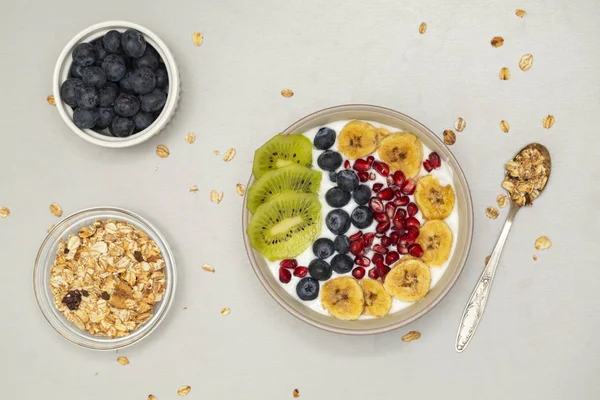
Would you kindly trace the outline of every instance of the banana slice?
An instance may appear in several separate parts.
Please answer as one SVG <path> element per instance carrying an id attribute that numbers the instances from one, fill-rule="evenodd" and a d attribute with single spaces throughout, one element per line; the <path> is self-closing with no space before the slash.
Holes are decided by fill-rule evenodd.
<path id="1" fill-rule="evenodd" d="M 412 302 L 422 299 L 428 293 L 431 281 L 431 275 L 429 267 L 423 261 L 414 258 L 406 259 L 403 258 L 393 267 L 387 275 L 383 285 L 386 292 L 399 300 Z"/>
<path id="2" fill-rule="evenodd" d="M 379 157 L 390 166 L 392 171 L 400 170 L 408 177 L 415 177 L 420 171 L 423 160 L 423 146 L 419 139 L 413 134 L 406 132 L 397 132 L 385 137 L 381 142 L 378 151 Z"/>
<path id="3" fill-rule="evenodd" d="M 422 259 L 425 263 L 432 267 L 438 267 L 443 265 L 449 258 L 453 241 L 453 233 L 447 224 L 442 220 L 430 220 L 421 226 L 419 235 L 416 241 L 421 246 L 424 251 Z"/>
<path id="4" fill-rule="evenodd" d="M 345 125 L 338 137 L 338 142 L 339 150 L 349 159 L 356 159 L 368 156 L 373 153 L 377 149 L 379 137 L 379 132 L 374 126 L 366 122 L 354 120 Z"/>
<path id="5" fill-rule="evenodd" d="M 387 314 L 391 308 L 392 302 L 392 298 L 385 290 L 382 284 L 378 280 L 368 279 L 363 279 L 360 281 L 364 294 L 364 299 L 365 307 L 363 315 L 377 317 L 381 317 Z"/>
<path id="6" fill-rule="evenodd" d="M 415 193 L 415 200 L 425 219 L 444 219 L 450 215 L 455 205 L 455 193 L 451 185 L 442 186 L 437 178 L 427 175 L 418 180 Z"/>
<path id="7" fill-rule="evenodd" d="M 364 298 L 362 288 L 354 278 L 348 277 L 339 277 L 328 281 L 322 286 L 321 297 L 322 306 L 335 318 L 345 320 L 353 320 L 358 319 L 363 312 L 364 308 Z"/>

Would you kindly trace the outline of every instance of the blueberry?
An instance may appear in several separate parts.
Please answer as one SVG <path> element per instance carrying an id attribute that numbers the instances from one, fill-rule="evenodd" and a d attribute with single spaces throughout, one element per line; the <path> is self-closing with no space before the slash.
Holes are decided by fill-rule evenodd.
<path id="1" fill-rule="evenodd" d="M 342 209 L 336 209 L 329 212 L 326 217 L 326 224 L 329 230 L 333 233 L 337 235 L 341 235 L 347 232 L 350 227 L 351 222 L 350 217 L 347 212 Z"/>
<path id="2" fill-rule="evenodd" d="M 135 132 L 137 132 L 141 131 L 145 129 L 153 123 L 156 118 L 153 114 L 141 111 L 132 117 L 132 118 L 135 128 Z"/>
<path id="3" fill-rule="evenodd" d="M 166 93 L 156 89 L 151 92 L 140 96 L 141 109 L 146 112 L 153 112 L 161 110 L 165 104 L 167 99 Z"/>
<path id="4" fill-rule="evenodd" d="M 98 114 L 97 110 L 88 110 L 80 108 L 76 108 L 73 114 L 73 121 L 76 126 L 81 129 L 90 129 L 95 126 L 98 119 Z"/>
<path id="5" fill-rule="evenodd" d="M 329 171 L 329 178 L 331 182 L 335 183 L 337 180 L 337 173 L 334 171 Z"/>
<path id="6" fill-rule="evenodd" d="M 97 89 L 101 88 L 106 84 L 107 78 L 102 68 L 95 66 L 91 66 L 89 67 L 85 67 L 82 72 L 83 72 L 82 80 L 85 85 L 89 87 L 93 87 Z"/>
<path id="7" fill-rule="evenodd" d="M 121 80 L 126 76 L 127 70 L 123 57 L 115 54 L 111 54 L 106 57 L 102 63 L 102 69 L 106 75 L 107 79 L 110 81 L 116 82 Z"/>
<path id="8" fill-rule="evenodd" d="M 135 69 L 131 74 L 130 78 L 132 87 L 135 92 L 139 94 L 146 94 L 151 92 L 155 89 L 156 85 L 156 79 L 153 71 L 150 68 L 144 67 L 143 68 Z"/>
<path id="9" fill-rule="evenodd" d="M 332 274 L 332 270 L 330 265 L 325 261 L 321 259 L 315 259 L 309 263 L 308 269 L 310 274 L 313 278 L 321 281 L 328 280 Z"/>
<path id="10" fill-rule="evenodd" d="M 114 136 L 119 137 L 127 137 L 132 134 L 134 129 L 134 125 L 133 121 L 129 118 L 122 117 L 117 115 L 113 120 L 110 127 L 110 131 Z"/>
<path id="11" fill-rule="evenodd" d="M 130 56 L 137 58 L 142 56 L 146 48 L 146 42 L 143 36 L 139 31 L 132 29 L 127 29 L 121 36 L 121 45 L 125 53 Z"/>
<path id="12" fill-rule="evenodd" d="M 359 206 L 354 209 L 351 215 L 352 224 L 359 229 L 364 229 L 370 226 L 373 221 L 373 217 L 372 212 L 369 207 L 365 206 Z"/>
<path id="13" fill-rule="evenodd" d="M 95 125 L 94 129 L 102 130 L 108 128 L 111 124 L 116 114 L 113 107 L 102 107 L 98 109 L 98 118 Z"/>
<path id="14" fill-rule="evenodd" d="M 353 259 L 347 255 L 343 254 L 336 254 L 331 261 L 331 265 L 334 271 L 340 274 L 344 274 L 349 272 L 353 269 L 354 263 Z"/>
<path id="15" fill-rule="evenodd" d="M 301 279 L 298 283 L 296 288 L 296 292 L 299 298 L 304 301 L 308 301 L 313 300 L 317 298 L 319 293 L 319 282 L 315 279 L 310 277 L 306 277 Z"/>
<path id="16" fill-rule="evenodd" d="M 119 81 L 119 85 L 121 92 L 129 94 L 135 94 L 135 93 L 132 87 L 130 78 L 131 76 L 131 72 L 128 72 L 125 76 L 124 78 Z"/>
<path id="17" fill-rule="evenodd" d="M 95 39 L 92 43 L 97 52 L 98 56 L 96 62 L 104 60 L 104 59 L 107 55 L 108 54 L 103 45 L 102 38 Z"/>
<path id="18" fill-rule="evenodd" d="M 70 72 L 70 76 L 73 77 L 78 78 L 82 78 L 82 71 L 85 67 L 82 66 L 74 63 L 71 64 Z"/>
<path id="19" fill-rule="evenodd" d="M 79 96 L 77 100 L 77 106 L 84 109 L 93 109 L 98 105 L 99 101 L 99 97 L 98 92 L 95 88 L 91 87 L 84 87 L 78 92 Z"/>
<path id="20" fill-rule="evenodd" d="M 339 171 L 337 175 L 337 185 L 343 190 L 350 192 L 354 191 L 359 185 L 359 180 L 357 174 L 352 170 L 348 169 L 344 169 Z"/>
<path id="21" fill-rule="evenodd" d="M 351 198 L 351 194 L 343 190 L 338 187 L 335 187 L 328 190 L 325 195 L 325 199 L 328 205 L 332 207 L 338 208 L 343 207 L 348 204 Z"/>
<path id="22" fill-rule="evenodd" d="M 313 244 L 313 252 L 318 258 L 322 259 L 326 259 L 332 256 L 335 250 L 334 246 L 334 242 L 327 238 L 318 238 Z"/>
<path id="23" fill-rule="evenodd" d="M 154 71 L 158 68 L 159 62 L 158 57 L 155 50 L 151 46 L 147 46 L 145 52 L 140 58 L 134 59 L 133 64 L 134 68 L 142 68 L 144 67 L 149 68 Z"/>
<path id="24" fill-rule="evenodd" d="M 111 30 L 104 35 L 102 39 L 103 45 L 105 49 L 108 53 L 121 53 L 122 50 L 121 45 L 121 33 L 115 30 Z"/>
<path id="25" fill-rule="evenodd" d="M 77 106 L 77 100 L 79 97 L 80 93 L 84 87 L 83 83 L 80 79 L 76 78 L 70 78 L 62 83 L 60 90 L 60 95 L 62 100 L 68 105 L 73 107 Z"/>
<path id="26" fill-rule="evenodd" d="M 371 190 L 368 186 L 364 185 L 359 185 L 355 190 L 352 195 L 355 202 L 359 205 L 364 205 L 368 203 L 370 199 L 371 195 Z"/>
<path id="27" fill-rule="evenodd" d="M 81 43 L 75 47 L 72 54 L 73 62 L 79 65 L 84 66 L 91 66 L 98 59 L 98 55 L 97 51 L 93 45 L 89 43 Z"/>
<path id="28" fill-rule="evenodd" d="M 107 82 L 105 86 L 99 90 L 99 107 L 106 107 L 113 106 L 115 100 L 119 94 L 119 88 L 115 83 L 111 82 Z"/>
<path id="29" fill-rule="evenodd" d="M 116 99 L 114 104 L 114 108 L 117 114 L 124 117 L 130 117 L 134 115 L 139 111 L 140 107 L 140 102 L 136 96 L 128 94 L 122 93 Z"/>
<path id="30" fill-rule="evenodd" d="M 344 235 L 340 235 L 335 238 L 334 242 L 334 246 L 336 251 L 341 254 L 345 254 L 349 252 L 350 242 L 349 238 Z"/>
<path id="31" fill-rule="evenodd" d="M 320 154 L 317 160 L 317 163 L 320 168 L 324 170 L 331 171 L 338 169 L 341 165 L 343 161 L 341 154 L 331 150 L 327 150 Z"/>
<path id="32" fill-rule="evenodd" d="M 164 66 L 160 66 L 155 72 L 156 82 L 156 87 L 163 90 L 167 88 L 169 83 L 168 74 L 166 69 Z"/>
<path id="33" fill-rule="evenodd" d="M 335 142 L 336 138 L 336 132 L 332 129 L 325 127 L 321 127 L 315 136 L 314 141 L 314 146 L 318 149 L 322 150 L 326 150 L 332 147 Z"/>

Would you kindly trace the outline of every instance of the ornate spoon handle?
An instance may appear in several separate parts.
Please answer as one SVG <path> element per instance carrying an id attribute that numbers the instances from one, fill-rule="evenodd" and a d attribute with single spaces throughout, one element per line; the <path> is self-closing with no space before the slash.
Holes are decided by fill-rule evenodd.
<path id="1" fill-rule="evenodd" d="M 501 254 L 516 214 L 520 207 L 511 200 L 510 205 L 509 213 L 499 238 L 487 264 L 472 293 L 463 312 L 458 329 L 456 341 L 456 351 L 461 352 L 466 348 L 473 336 L 478 325 L 481 320 L 488 299 L 496 269 L 498 265 Z"/>

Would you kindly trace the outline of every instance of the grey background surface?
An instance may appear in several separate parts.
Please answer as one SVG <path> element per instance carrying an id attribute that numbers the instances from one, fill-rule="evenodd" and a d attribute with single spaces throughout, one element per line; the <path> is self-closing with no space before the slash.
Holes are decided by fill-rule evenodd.
<path id="1" fill-rule="evenodd" d="M 193 386 L 189 399 L 287 399 L 297 387 L 303 399 L 415 398 L 488 399 L 591 399 L 600 397 L 598 259 L 598 116 L 600 104 L 600 3 L 596 1 L 489 1 L 470 0 L 420 1 L 183 1 L 163 2 L 117 1 L 88 2 L 57 0 L 3 2 L 0 23 L 2 94 L 0 98 L 0 205 L 11 208 L 11 217 L 0 220 L 0 301 L 3 306 L 1 338 L 0 397 L 8 399 L 145 399 L 151 392 L 160 399 L 174 399 L 181 384 Z M 418 119 L 439 135 L 461 116 L 468 124 L 452 149 L 469 178 L 475 209 L 475 236 L 470 258 L 456 286 L 434 310 L 411 325 L 391 333 L 367 337 L 344 337 L 320 331 L 292 318 L 267 295 L 252 272 L 244 253 L 240 223 L 242 198 L 235 193 L 235 184 L 247 181 L 255 148 L 302 116 L 328 106 L 357 102 L 391 107 Z M 129 208 L 153 221 L 171 241 L 181 277 L 174 306 L 163 325 L 147 340 L 118 354 L 130 358 L 129 366 L 118 365 L 115 352 L 95 353 L 67 343 L 47 325 L 36 305 L 32 288 L 33 260 L 49 226 L 59 220 L 47 210 L 51 202 L 60 203 L 66 215 L 90 206 L 113 205 Z M 131 20 L 152 29 L 171 47 L 181 70 L 183 89 L 180 110 L 165 132 L 145 144 L 123 151 L 91 146 L 69 131 L 45 97 L 51 93 L 51 75 L 60 50 L 76 33 L 94 23 L 114 19 Z M 521 211 L 508 241 L 483 322 L 466 353 L 457 354 L 453 347 L 459 316 L 500 230 L 507 209 L 494 221 L 483 214 L 501 192 L 502 164 L 524 145 L 534 140 L 546 144 L 553 155 L 553 173 L 546 191 L 533 208 Z M 524 52 L 535 55 L 533 68 L 525 74 L 516 65 Z M 555 243 L 549 251 L 536 252 L 533 241 L 544 234 Z M 212 152 L 235 147 L 239 154 L 228 164 Z M 399 340 L 408 330 L 420 330 L 423 338 L 409 344 Z M 160 160 L 154 153 L 157 144 L 168 145 L 172 156 Z M 222 204 L 209 203 L 211 188 L 226 192 Z M 544 131 L 540 122 L 549 113 L 556 116 L 555 127 Z M 497 74 L 502 66 L 511 68 L 512 80 L 500 81 Z M 505 37 L 504 47 L 494 48 L 488 43 L 495 34 Z M 193 47 L 191 32 L 204 33 L 204 45 Z M 196 132 L 197 142 L 189 146 L 183 139 L 188 132 Z M 289 86 L 296 95 L 287 100 L 278 93 Z M 211 275 L 200 268 L 203 263 L 213 264 L 217 272 Z M 511 124 L 508 135 L 498 128 L 502 118 Z M 522 20 L 513 14 L 518 7 L 529 12 Z M 418 25 L 427 22 L 427 34 L 418 35 Z M 187 191 L 195 183 L 201 190 L 193 196 Z M 219 314 L 222 307 L 232 308 L 229 317 Z"/>

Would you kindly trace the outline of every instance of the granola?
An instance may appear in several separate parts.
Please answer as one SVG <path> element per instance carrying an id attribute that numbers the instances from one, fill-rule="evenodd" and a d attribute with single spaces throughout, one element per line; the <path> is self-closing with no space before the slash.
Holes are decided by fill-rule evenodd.
<path id="1" fill-rule="evenodd" d="M 403 336 L 402 336 L 401 340 L 404 342 L 408 342 L 419 339 L 421 337 L 421 333 L 417 331 L 411 331 L 409 332 Z"/>
<path id="2" fill-rule="evenodd" d="M 9 216 L 10 214 L 10 209 L 7 207 L 0 207 L 0 218 L 5 218 Z"/>
<path id="3" fill-rule="evenodd" d="M 541 191 L 546 185 L 550 171 L 550 166 L 549 162 L 543 155 L 539 149 L 534 146 L 527 147 L 518 154 L 515 159 L 506 163 L 506 176 L 502 185 L 509 193 L 510 197 L 520 206 L 529 205 L 533 203 L 534 199 L 538 197 Z"/>
<path id="4" fill-rule="evenodd" d="M 147 234 L 123 221 L 99 220 L 80 230 L 77 235 L 73 234 L 69 235 L 68 240 L 59 242 L 56 258 L 50 272 L 50 287 L 54 295 L 54 305 L 66 318 L 80 329 L 97 336 L 117 337 L 129 334 L 152 317 L 154 305 L 162 300 L 166 288 L 165 263 L 160 250 Z"/>
<path id="5" fill-rule="evenodd" d="M 427 24 L 424 22 L 420 24 L 419 29 L 419 33 L 421 34 L 425 34 L 427 29 Z"/>

